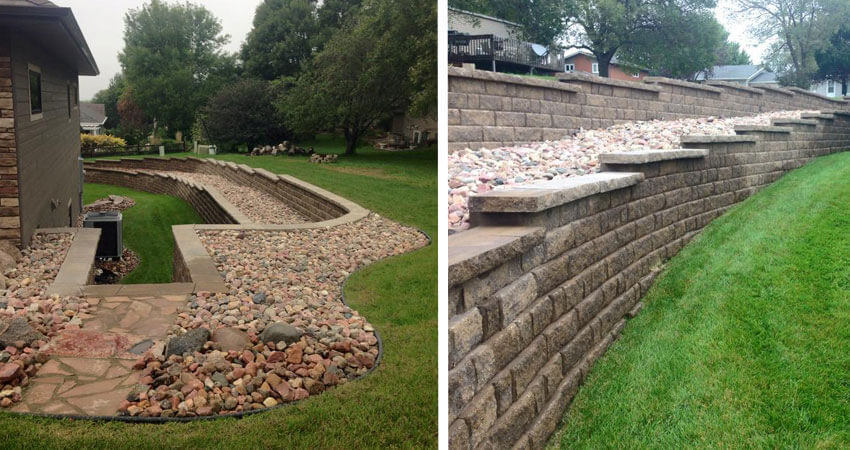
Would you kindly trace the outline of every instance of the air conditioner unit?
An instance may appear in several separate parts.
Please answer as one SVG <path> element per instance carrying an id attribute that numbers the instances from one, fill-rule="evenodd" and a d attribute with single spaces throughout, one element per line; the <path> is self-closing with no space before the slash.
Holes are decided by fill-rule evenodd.
<path id="1" fill-rule="evenodd" d="M 122 227 L 123 223 L 122 214 L 119 212 L 88 212 L 84 218 L 84 228 L 100 228 L 101 232 L 95 256 L 99 258 L 120 258 L 123 253 L 123 234 Z"/>

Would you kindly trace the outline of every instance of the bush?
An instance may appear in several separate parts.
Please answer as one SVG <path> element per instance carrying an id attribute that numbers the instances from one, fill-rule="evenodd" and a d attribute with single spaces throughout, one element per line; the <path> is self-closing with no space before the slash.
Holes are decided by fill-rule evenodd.
<path id="1" fill-rule="evenodd" d="M 99 148 L 110 147 L 120 147 L 122 148 L 126 146 L 126 140 L 110 135 L 97 135 L 81 134 L 81 151 L 92 151 Z"/>

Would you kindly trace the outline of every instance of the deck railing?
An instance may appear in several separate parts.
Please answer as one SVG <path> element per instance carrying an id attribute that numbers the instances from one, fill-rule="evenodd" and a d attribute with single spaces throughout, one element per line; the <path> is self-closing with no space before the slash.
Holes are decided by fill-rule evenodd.
<path id="1" fill-rule="evenodd" d="M 458 35 L 449 35 L 449 63 L 465 63 L 490 62 L 494 64 L 498 62 L 517 64 L 550 71 L 564 72 L 564 60 L 562 52 L 550 49 L 545 55 L 539 56 L 534 50 L 531 43 L 514 39 L 498 37 L 493 35 Z"/>

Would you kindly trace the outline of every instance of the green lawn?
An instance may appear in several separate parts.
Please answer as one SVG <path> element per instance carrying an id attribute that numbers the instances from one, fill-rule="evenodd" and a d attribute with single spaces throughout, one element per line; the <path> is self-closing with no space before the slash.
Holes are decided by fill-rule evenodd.
<path id="1" fill-rule="evenodd" d="M 673 260 L 644 300 L 647 308 L 628 324 L 622 336 L 596 364 L 549 446 L 576 448 L 679 448 L 686 447 L 759 448 L 850 448 L 850 206 L 850 152 L 821 158 L 791 173 L 715 221 Z"/>
<path id="2" fill-rule="evenodd" d="M 348 301 L 375 325 L 384 342 L 384 358 L 377 370 L 362 380 L 339 387 L 295 405 L 238 420 L 230 419 L 183 424 L 141 425 L 36 419 L 0 413 L 0 435 L 9 447 L 66 448 L 166 447 L 175 448 L 406 448 L 437 447 L 437 149 L 392 153 L 363 148 L 359 156 L 342 158 L 337 164 L 311 165 L 305 157 L 250 157 L 242 155 L 221 155 L 220 158 L 295 176 L 346 197 L 390 219 L 423 229 L 435 240 L 434 244 L 418 251 L 381 261 L 358 272 L 349 280 L 345 293 Z"/>
<path id="3" fill-rule="evenodd" d="M 172 283 L 173 249 L 174 245 L 171 226 L 178 224 L 203 223 L 202 219 L 188 203 L 176 197 L 152 194 L 122 187 L 98 184 L 84 184 L 84 203 L 89 203 L 112 194 L 130 197 L 138 203 L 123 212 L 123 231 L 124 245 L 136 252 L 140 259 L 140 265 L 120 282 L 126 284 L 159 283 Z"/>

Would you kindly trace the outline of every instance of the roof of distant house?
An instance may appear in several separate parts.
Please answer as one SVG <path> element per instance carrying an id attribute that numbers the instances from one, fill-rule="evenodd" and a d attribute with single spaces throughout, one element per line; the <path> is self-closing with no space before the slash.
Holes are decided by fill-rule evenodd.
<path id="1" fill-rule="evenodd" d="M 0 28 L 17 27 L 35 42 L 45 48 L 52 49 L 55 56 L 76 67 L 80 75 L 99 75 L 99 70 L 71 9 L 66 7 L 61 7 L 48 0 L 0 0 Z"/>
<path id="2" fill-rule="evenodd" d="M 759 83 L 777 83 L 776 75 L 763 67 L 756 65 L 721 65 L 713 67 L 709 75 L 705 71 L 699 72 L 696 76 L 696 81 L 703 81 L 707 79 L 722 81 L 731 81 L 735 80 Z"/>
<path id="3" fill-rule="evenodd" d="M 80 120 L 81 124 L 94 125 L 103 125 L 107 118 L 105 112 L 105 104 L 87 103 L 80 102 Z"/>

